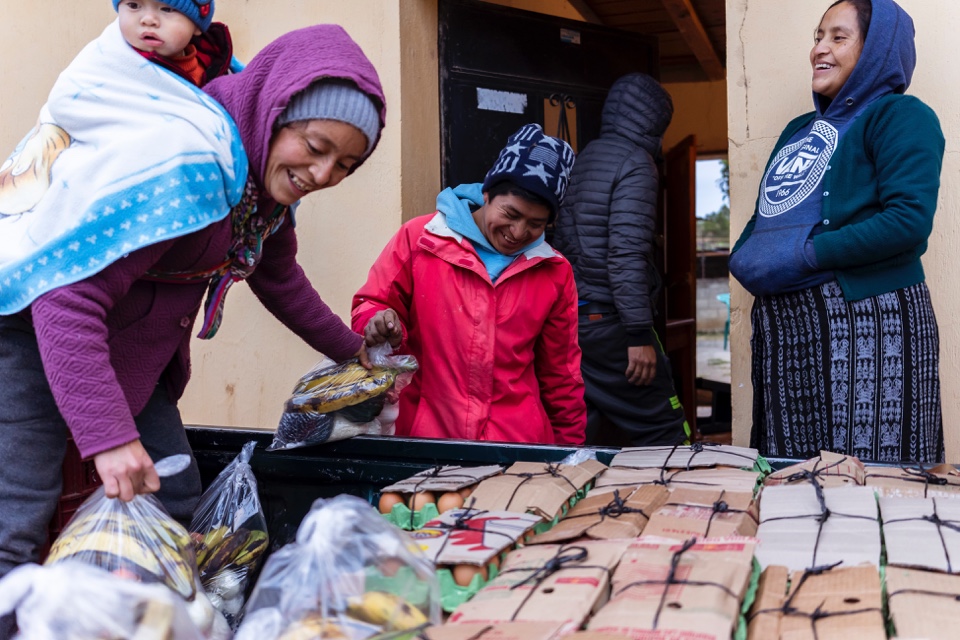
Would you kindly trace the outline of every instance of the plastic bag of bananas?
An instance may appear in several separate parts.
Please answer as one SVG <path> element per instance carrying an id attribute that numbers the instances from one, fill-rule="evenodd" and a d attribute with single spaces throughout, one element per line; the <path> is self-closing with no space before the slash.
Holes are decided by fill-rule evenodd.
<path id="1" fill-rule="evenodd" d="M 213 606 L 201 587 L 192 538 L 186 529 L 169 515 L 155 496 L 148 494 L 137 495 L 129 502 L 106 497 L 101 486 L 81 505 L 72 519 L 54 542 L 44 565 L 50 566 L 71 560 L 102 568 L 116 576 L 139 582 L 163 584 L 183 599 L 188 613 L 204 638 L 213 639 L 230 638 L 230 629 L 225 619 Z M 190 456 L 178 455 L 157 461 L 155 467 L 161 479 L 182 471 L 190 462 Z"/>
<path id="2" fill-rule="evenodd" d="M 353 496 L 342 495 L 329 500 L 317 500 L 299 527 L 295 541 L 276 552 L 268 559 L 247 605 L 236 640 L 397 639 L 413 638 L 427 625 L 440 623 L 440 593 L 433 567 L 409 537 L 385 520 L 366 502 Z"/>
<path id="3" fill-rule="evenodd" d="M 257 481 L 249 464 L 257 442 L 251 441 L 245 444 L 241 452 L 215 479 L 201 497 L 189 529 L 195 548 L 201 583 L 214 607 L 221 612 L 232 626 L 243 605 L 250 583 L 268 547 L 267 525 L 258 494 Z"/>
<path id="4" fill-rule="evenodd" d="M 409 381 L 418 366 L 417 360 L 411 355 L 391 355 L 392 347 L 387 343 L 369 350 L 368 354 L 373 365 L 371 370 L 364 368 L 356 358 L 338 364 L 325 358 L 299 380 L 285 405 L 273 441 L 267 450 L 287 449 L 341 440 L 358 435 L 384 435 L 384 425 L 377 419 L 388 403 L 396 404 L 400 391 Z"/>
<path id="5" fill-rule="evenodd" d="M 52 566 L 22 565 L 0 580 L 0 616 L 15 612 L 19 629 L 18 639 L 55 638 L 59 640 L 123 639 L 140 640 L 202 640 L 203 636 L 189 617 L 183 601 L 167 588 L 158 584 L 143 584 L 119 578 L 97 567 L 74 561 L 66 561 Z"/>

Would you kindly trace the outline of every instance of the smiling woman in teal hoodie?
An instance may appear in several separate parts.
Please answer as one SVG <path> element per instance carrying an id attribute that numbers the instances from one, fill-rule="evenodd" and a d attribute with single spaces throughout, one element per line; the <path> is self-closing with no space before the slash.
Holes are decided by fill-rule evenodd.
<path id="1" fill-rule="evenodd" d="M 729 270 L 756 298 L 752 312 L 754 409 L 753 444 L 769 455 L 809 457 L 824 449 L 852 455 L 868 460 L 937 462 L 944 458 L 939 381 L 939 344 L 937 326 L 920 259 L 926 249 L 937 204 L 944 140 L 936 114 L 919 99 L 904 95 L 915 68 L 914 22 L 893 0 L 839 0 L 828 9 L 818 26 L 810 56 L 815 111 L 790 121 L 776 144 L 763 177 L 754 214 L 733 249 Z"/>

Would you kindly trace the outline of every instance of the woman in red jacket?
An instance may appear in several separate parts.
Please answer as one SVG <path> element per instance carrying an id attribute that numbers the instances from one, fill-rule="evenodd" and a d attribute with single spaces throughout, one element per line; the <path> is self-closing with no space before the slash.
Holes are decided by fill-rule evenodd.
<path id="1" fill-rule="evenodd" d="M 483 182 L 444 189 L 437 198 L 437 212 L 407 222 L 386 246 L 353 301 L 353 328 L 364 333 L 368 347 L 387 341 L 419 359 L 420 368 L 401 395 L 396 434 L 423 437 L 553 444 L 583 444 L 586 417 L 577 336 L 577 294 L 570 264 L 544 241 L 544 229 L 554 218 L 567 185 L 575 153 L 565 142 L 545 135 L 538 125 L 525 125 L 511 137 Z"/>

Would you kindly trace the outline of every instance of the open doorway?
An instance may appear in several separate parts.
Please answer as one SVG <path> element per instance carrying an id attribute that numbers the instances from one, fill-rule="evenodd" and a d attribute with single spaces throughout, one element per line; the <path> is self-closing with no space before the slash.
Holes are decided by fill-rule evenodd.
<path id="1" fill-rule="evenodd" d="M 729 343 L 730 301 L 728 260 L 730 247 L 729 166 L 726 158 L 698 158 L 696 165 L 697 283 L 697 413 L 702 433 L 722 438 L 730 432 L 730 384 L 731 380 Z"/>

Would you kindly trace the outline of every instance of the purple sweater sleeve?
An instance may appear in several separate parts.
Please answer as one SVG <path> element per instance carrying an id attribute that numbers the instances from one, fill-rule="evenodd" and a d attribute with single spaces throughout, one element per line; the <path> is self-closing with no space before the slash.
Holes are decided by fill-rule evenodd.
<path id="1" fill-rule="evenodd" d="M 293 225 L 288 220 L 279 231 L 265 241 L 261 263 L 248 279 L 248 283 L 261 302 L 273 315 L 314 349 L 337 361 L 342 361 L 351 357 L 360 349 L 363 339 L 359 334 L 353 332 L 323 301 L 296 260 L 297 240 Z"/>
<path id="2" fill-rule="evenodd" d="M 150 268 L 169 248 L 175 239 L 138 250 L 119 260 L 97 274 L 79 282 L 55 289 L 36 299 L 31 306 L 32 319 L 45 372 L 56 403 L 74 438 L 82 456 L 86 458 L 137 439 L 139 435 L 129 405 L 110 360 L 106 317 L 116 302 L 128 292 L 132 284 Z"/>

